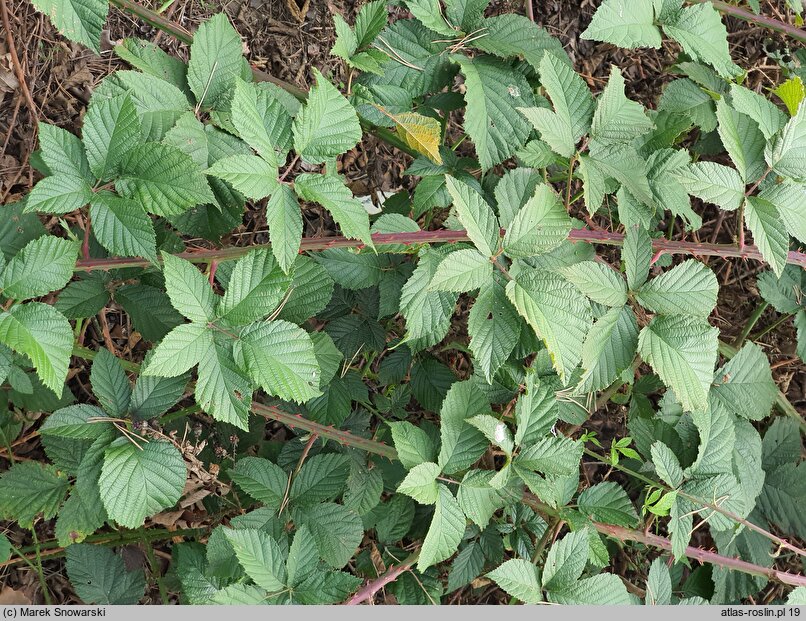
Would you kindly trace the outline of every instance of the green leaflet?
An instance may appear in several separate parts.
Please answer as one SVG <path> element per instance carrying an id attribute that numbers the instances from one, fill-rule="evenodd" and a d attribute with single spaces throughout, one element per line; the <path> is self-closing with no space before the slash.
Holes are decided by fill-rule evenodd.
<path id="1" fill-rule="evenodd" d="M 735 356 L 716 372 L 712 394 L 729 412 L 733 412 L 751 420 L 760 420 L 768 416 L 777 395 L 777 388 L 773 380 L 768 359 L 760 348 L 753 343 L 747 343 Z"/>
<path id="2" fill-rule="evenodd" d="M 434 514 L 431 524 L 423 542 L 417 567 L 421 571 L 453 555 L 457 549 L 466 525 L 466 519 L 459 505 L 450 490 L 443 484 L 439 484 Z"/>
<path id="3" fill-rule="evenodd" d="M 441 471 L 439 466 L 435 463 L 431 462 L 424 462 L 413 467 L 399 485 L 396 492 L 405 494 L 422 504 L 432 504 L 436 503 L 439 496 L 439 491 L 437 478 Z"/>
<path id="4" fill-rule="evenodd" d="M 163 251 L 164 272 L 166 290 L 173 306 L 193 322 L 204 323 L 215 320 L 215 311 L 218 304 L 217 296 L 213 292 L 209 282 L 192 263 Z"/>
<path id="5" fill-rule="evenodd" d="M 514 280 L 509 282 L 506 288 L 507 296 L 521 315 L 544 342 L 551 355 L 553 365 L 564 384 L 569 383 L 571 374 L 581 359 L 582 344 L 592 321 L 589 303 L 572 284 L 556 274 L 550 272 L 534 270 L 520 275 Z"/>
<path id="6" fill-rule="evenodd" d="M 679 316 L 660 316 L 653 319 L 648 326 L 642 329 L 639 338 L 638 351 L 642 358 L 649 363 L 661 378 L 675 393 L 685 410 L 696 412 L 704 411 L 708 406 L 708 397 L 717 351 L 718 330 L 709 326 L 705 320 Z"/>
<path id="7" fill-rule="evenodd" d="M 106 290 L 103 280 L 91 278 L 81 280 L 77 280 L 70 283 L 62 290 L 54 306 L 66 319 L 74 319 L 90 317 L 98 313 L 108 302 L 111 294 Z"/>
<path id="8" fill-rule="evenodd" d="M 146 583 L 145 576 L 142 570 L 128 570 L 122 557 L 116 554 L 109 548 L 87 544 L 77 544 L 69 547 L 66 552 L 66 570 L 72 584 L 84 604 L 119 605 L 132 605 L 138 603 L 145 593 Z"/>
<path id="9" fill-rule="evenodd" d="M 738 84 L 731 84 L 730 90 L 732 105 L 739 112 L 747 115 L 756 122 L 767 140 L 771 139 L 787 123 L 787 117 L 777 106 L 764 97 Z"/>
<path id="10" fill-rule="evenodd" d="M 624 261 L 628 287 L 633 292 L 643 285 L 647 278 L 653 253 L 651 239 L 645 229 L 640 226 L 632 226 L 627 229 L 622 253 Z"/>
<path id="11" fill-rule="evenodd" d="M 471 417 L 466 422 L 481 431 L 488 440 L 494 445 L 502 449 L 507 456 L 511 456 L 514 446 L 512 435 L 509 428 L 506 423 L 493 416 L 484 414 Z"/>
<path id="12" fill-rule="evenodd" d="M 53 213 L 57 214 L 68 213 L 81 208 L 91 200 L 93 195 L 89 184 L 86 179 L 61 173 L 57 173 L 39 181 L 28 196 L 25 206 L 25 212 Z"/>
<path id="13" fill-rule="evenodd" d="M 135 38 L 126 38 L 120 44 L 115 46 L 114 51 L 121 58 L 144 73 L 160 78 L 175 86 L 184 92 L 190 94 L 187 84 L 187 65 L 179 59 L 169 55 L 153 43 Z"/>
<path id="14" fill-rule="evenodd" d="M 66 37 L 85 45 L 97 54 L 101 54 L 101 32 L 106 22 L 106 17 L 109 12 L 109 5 L 101 0 L 93 0 L 82 2 L 75 0 L 64 2 L 57 0 L 38 0 L 32 4 L 40 11 L 49 17 L 58 31 Z"/>
<path id="15" fill-rule="evenodd" d="M 749 117 L 731 108 L 724 99 L 720 99 L 717 103 L 716 113 L 719 124 L 718 129 L 719 135 L 737 170 L 745 183 L 753 183 L 763 175 L 765 170 L 764 153 L 765 140 L 757 124 Z"/>
<path id="16" fill-rule="evenodd" d="M 682 115 L 698 126 L 704 131 L 712 131 L 717 128 L 714 100 L 690 79 L 685 78 L 671 81 L 663 91 L 659 105 L 659 110 Z"/>
<path id="17" fill-rule="evenodd" d="M 689 193 L 703 200 L 717 205 L 728 212 L 738 209 L 744 200 L 744 183 L 736 170 L 713 162 L 697 162 L 675 172 L 675 176 Z"/>
<path id="18" fill-rule="evenodd" d="M 785 177 L 799 181 L 806 179 L 806 106 L 801 104 L 796 115 L 792 117 L 781 132 L 767 148 L 764 154 L 768 165 L 777 173 Z"/>
<path id="19" fill-rule="evenodd" d="M 607 192 L 606 177 L 605 173 L 597 164 L 595 160 L 586 155 L 579 156 L 579 170 L 583 183 L 583 195 L 586 206 L 590 215 L 595 214 L 599 209 L 604 201 Z M 619 198 L 619 206 L 622 207 L 623 201 Z M 620 192 L 624 192 L 623 187 Z"/>
<path id="20" fill-rule="evenodd" d="M 486 575 L 495 582 L 510 595 L 528 604 L 536 604 L 542 601 L 542 595 L 539 571 L 536 566 L 527 561 L 519 559 L 510 559 Z"/>
<path id="21" fill-rule="evenodd" d="M 587 528 L 570 533 L 552 545 L 548 553 L 543 571 L 543 584 L 545 589 L 549 591 L 561 591 L 575 583 L 582 573 L 587 563 L 589 554 L 588 533 Z"/>
<path id="22" fill-rule="evenodd" d="M 442 14 L 440 5 L 438 0 L 405 0 L 406 6 L 415 18 L 416 18 L 425 26 L 431 30 L 444 36 L 452 37 L 457 34 Z"/>
<path id="23" fill-rule="evenodd" d="M 228 94 L 236 78 L 242 75 L 243 59 L 243 49 L 240 37 L 231 24 L 225 13 L 219 13 L 202 23 L 193 38 L 187 72 L 188 85 L 195 96 L 199 108 L 204 109 L 217 108 Z"/>
<path id="24" fill-rule="evenodd" d="M 68 321 L 57 311 L 49 305 L 33 302 L 23 305 L 17 305 L 0 314 L 0 342 L 17 352 L 28 356 L 36 369 L 37 374 L 45 386 L 58 395 L 62 393 L 68 369 L 73 343 L 72 330 Z"/>
<path id="25" fill-rule="evenodd" d="M 118 172 L 121 162 L 130 150 L 139 145 L 142 140 L 142 131 L 136 109 L 130 96 L 124 95 L 106 99 L 95 97 L 88 108 L 82 131 L 82 136 L 90 169 L 95 177 L 100 180 L 108 179 Z"/>
<path id="26" fill-rule="evenodd" d="M 549 186 L 541 184 L 536 187 L 533 195 L 515 215 L 508 227 L 503 242 L 503 249 L 509 258 L 525 258 L 548 252 L 560 245 L 567 238 L 572 226 L 571 220 L 556 194 Z"/>
<path id="27" fill-rule="evenodd" d="M 401 463 L 409 470 L 425 462 L 433 462 L 436 457 L 436 447 L 431 437 L 420 428 L 406 421 L 389 423 L 392 434 L 393 441 Z"/>
<path id="28" fill-rule="evenodd" d="M 545 436 L 553 427 L 557 420 L 558 412 L 556 397 L 548 382 L 542 382 L 535 372 L 531 370 L 526 377 L 526 390 L 516 404 L 515 409 L 515 419 L 517 423 L 516 433 L 514 439 L 516 445 L 529 445 Z"/>
<path id="29" fill-rule="evenodd" d="M 245 457 L 237 461 L 234 468 L 229 471 L 230 477 L 242 490 L 258 501 L 274 510 L 279 509 L 288 486 L 288 474 L 275 464 L 268 460 L 256 457 Z"/>
<path id="30" fill-rule="evenodd" d="M 65 407 L 55 411 L 47 419 L 40 430 L 44 436 L 51 435 L 68 438 L 95 440 L 105 434 L 105 424 L 88 424 L 88 419 L 108 417 L 106 413 L 98 407 L 82 404 Z M 102 364 L 109 364 L 108 356 L 112 356 L 105 350 L 100 351 L 107 352 L 106 356 L 98 352 Z M 98 379 L 94 383 L 99 384 Z M 103 389 L 99 393 L 104 394 Z M 114 364 L 118 364 L 115 359 Z"/>
<path id="31" fill-rule="evenodd" d="M 41 122 L 38 125 L 38 135 L 42 158 L 52 175 L 61 174 L 67 177 L 84 179 L 89 182 L 92 178 L 83 143 L 78 137 L 56 126 Z"/>
<path id="32" fill-rule="evenodd" d="M 267 249 L 254 249 L 239 260 L 232 271 L 227 288 L 217 311 L 218 317 L 233 325 L 245 325 L 271 314 L 276 310 L 284 297 L 291 283 L 291 278 L 284 273 Z"/>
<path id="33" fill-rule="evenodd" d="M 671 449 L 663 442 L 657 441 L 651 445 L 651 457 L 657 473 L 660 478 L 669 485 L 674 488 L 678 487 L 682 484 L 684 474 L 677 457 Z"/>
<path id="34" fill-rule="evenodd" d="M 719 286 L 715 274 L 706 265 L 695 260 L 688 260 L 644 284 L 636 293 L 636 298 L 643 306 L 656 313 L 675 316 L 684 315 L 707 317 L 716 305 Z"/>
<path id="35" fill-rule="evenodd" d="M 294 188 L 298 196 L 303 200 L 318 203 L 325 207 L 331 214 L 345 236 L 362 240 L 368 247 L 373 247 L 369 226 L 368 214 L 361 203 L 353 197 L 352 193 L 342 181 L 337 176 L 304 173 L 298 176 L 295 181 Z"/>
<path id="36" fill-rule="evenodd" d="M 293 191 L 287 185 L 280 185 L 271 195 L 266 205 L 266 218 L 269 230 L 272 251 L 278 263 L 285 273 L 289 273 L 298 255 L 302 236 L 303 223 L 297 198 Z"/>
<path id="37" fill-rule="evenodd" d="M 91 370 L 90 379 L 93 391 L 103 409 L 111 415 L 119 417 L 128 413 L 131 400 L 132 389 L 123 369 L 115 356 L 106 349 L 101 349 L 95 357 Z"/>
<path id="38" fill-rule="evenodd" d="M 630 367 L 635 356 L 638 342 L 638 325 L 633 311 L 627 306 L 611 309 L 594 323 L 587 335 L 582 350 L 582 368 L 586 370 L 581 377 L 577 392 L 581 394 L 602 390 L 615 381 L 619 374 Z"/>
<path id="39" fill-rule="evenodd" d="M 582 33 L 581 38 L 591 40 L 605 41 L 620 47 L 633 48 L 643 47 L 660 48 L 662 42 L 661 33 L 654 24 L 654 12 L 652 0 L 604 0 L 597 10 L 587 29 Z"/>
<path id="40" fill-rule="evenodd" d="M 149 440 L 138 447 L 127 438 L 121 437 L 106 449 L 99 484 L 104 505 L 110 518 L 126 528 L 136 528 L 142 525 L 146 518 L 174 505 L 179 499 L 185 484 L 186 472 L 185 463 L 179 450 L 167 441 Z"/>
<path id="41" fill-rule="evenodd" d="M 514 71 L 500 61 L 487 57 L 481 57 L 471 60 L 464 56 L 454 55 L 452 59 L 459 64 L 467 88 L 465 126 L 467 132 L 473 140 L 483 169 L 486 170 L 512 156 L 516 150 L 525 144 L 530 132 L 530 125 L 517 110 L 535 105 L 531 87 L 521 74 Z"/>
<path id="42" fill-rule="evenodd" d="M 498 248 L 500 228 L 496 217 L 491 208 L 480 193 L 464 182 L 452 177 L 446 177 L 446 183 L 459 219 L 464 226 L 470 239 L 481 253 L 489 258 L 495 255 Z"/>
<path id="43" fill-rule="evenodd" d="M 314 70 L 316 85 L 311 90 L 306 104 L 294 119 L 293 127 L 294 145 L 297 152 L 307 161 L 314 163 L 322 163 L 353 148 L 361 138 L 361 130 L 355 110 L 333 85 L 324 78 L 318 70 Z"/>
<path id="44" fill-rule="evenodd" d="M 485 36 L 479 38 L 470 42 L 471 46 L 502 58 L 521 57 L 535 69 L 539 70 L 540 63 L 545 53 L 554 53 L 565 61 L 570 62 L 563 49 L 561 42 L 552 36 L 544 29 L 524 15 L 512 14 L 503 14 L 483 19 L 481 23 L 485 29 Z M 478 0 L 471 0 L 466 3 L 469 12 L 471 5 L 487 4 Z M 467 32 L 472 32 L 474 27 L 462 27 Z M 457 5 L 449 4 L 447 13 L 451 15 L 451 8 Z"/>
<path id="45" fill-rule="evenodd" d="M 504 505 L 505 501 L 502 494 L 491 487 L 490 483 L 495 476 L 495 472 L 484 470 L 469 470 L 465 475 L 458 490 L 457 497 L 458 502 L 467 517 L 481 528 L 486 528 L 495 512 Z"/>
<path id="46" fill-rule="evenodd" d="M 458 295 L 449 292 L 431 291 L 428 286 L 445 252 L 439 249 L 428 249 L 421 253 L 417 266 L 412 275 L 402 288 L 400 299 L 400 311 L 406 321 L 406 342 L 417 345 L 419 349 L 438 343 L 446 334 Z"/>
<path id="47" fill-rule="evenodd" d="M 299 509 L 294 512 L 295 520 L 310 529 L 321 557 L 327 564 L 334 568 L 342 568 L 355 553 L 363 537 L 363 529 L 361 519 L 356 513 L 339 504 L 333 503 L 322 503 L 303 509 Z"/>
<path id="48" fill-rule="evenodd" d="M 604 482 L 587 489 L 579 495 L 578 502 L 580 511 L 596 520 L 628 527 L 634 526 L 638 520 L 637 514 L 628 496 L 621 486 L 614 482 Z"/>
<path id="49" fill-rule="evenodd" d="M 489 403 L 482 392 L 471 381 L 455 382 L 446 393 L 440 412 L 440 437 L 441 441 L 438 462 L 443 472 L 450 474 L 466 468 L 473 464 L 488 447 L 488 442 L 481 432 L 469 425 L 465 424 L 466 420 L 478 414 L 486 413 L 489 409 Z"/>
<path id="50" fill-rule="evenodd" d="M 598 100 L 590 131 L 591 138 L 600 142 L 629 143 L 634 139 L 652 130 L 655 126 L 647 116 L 643 106 L 626 98 L 624 91 L 624 79 L 619 69 L 613 65 L 607 86 Z"/>
<path id="51" fill-rule="evenodd" d="M 206 351 L 200 356 L 195 394 L 200 407 L 218 420 L 226 422 L 242 429 L 246 429 L 252 397 L 252 387 L 244 372 L 234 362 L 230 348 L 218 343 L 209 335 Z"/>
<path id="52" fill-rule="evenodd" d="M 665 20 L 663 26 L 665 32 L 680 43 L 686 53 L 696 59 L 709 64 L 725 79 L 731 79 L 741 74 L 741 69 L 732 62 L 728 47 L 727 36 L 727 31 L 717 10 L 709 2 L 692 6 L 686 7 L 677 12 L 670 20 Z"/>
<path id="53" fill-rule="evenodd" d="M 29 528 L 37 515 L 41 513 L 45 519 L 50 519 L 55 515 L 68 489 L 69 485 L 66 474 L 57 470 L 54 466 L 44 465 L 32 461 L 15 464 L 0 477 L 0 512 L 5 519 L 12 519 Z"/>
<path id="54" fill-rule="evenodd" d="M 156 264 L 158 260 L 156 252 L 156 235 L 150 218 L 138 201 L 118 197 L 109 192 L 99 192 L 93 195 L 90 204 L 90 218 L 93 228 L 93 233 L 100 244 L 110 252 L 120 256 L 140 256 Z"/>
<path id="55" fill-rule="evenodd" d="M 780 276 L 786 266 L 789 246 L 789 238 L 786 228 L 777 211 L 775 204 L 758 196 L 748 196 L 745 202 L 745 223 L 753 235 L 753 239 L 758 247 L 764 259 L 769 263 L 776 275 Z"/>
<path id="56" fill-rule="evenodd" d="M 285 587 L 287 578 L 285 564 L 286 556 L 271 536 L 264 532 L 253 529 L 225 529 L 224 533 L 227 539 L 234 549 L 239 562 L 243 567 L 249 577 L 259 586 L 270 592 L 282 591 Z"/>
<path id="57" fill-rule="evenodd" d="M 198 204 L 212 203 L 215 199 L 202 173 L 198 169 L 191 157 L 175 147 L 163 144 L 145 143 L 129 151 L 126 159 L 122 161 L 120 178 L 115 182 L 115 188 L 120 194 L 138 201 L 148 212 L 167 217 L 177 215 Z"/>
<path id="58" fill-rule="evenodd" d="M 280 320 L 250 325 L 240 333 L 240 346 L 249 376 L 267 392 L 288 401 L 304 402 L 321 394 L 319 388 L 319 366 L 314 354 L 313 343 L 306 332 L 293 324 Z"/>
<path id="59" fill-rule="evenodd" d="M 225 180 L 246 197 L 255 200 L 259 200 L 272 194 L 277 188 L 277 167 L 259 156 L 245 155 L 233 155 L 217 161 L 204 172 L 209 175 Z"/>
<path id="60" fill-rule="evenodd" d="M 581 77 L 552 53 L 543 55 L 540 65 L 540 77 L 554 107 L 554 113 L 544 108 L 520 108 L 521 112 L 541 134 L 542 140 L 549 144 L 556 153 L 565 157 L 571 157 L 575 153 L 577 141 L 588 132 L 594 109 L 593 99 L 587 86 Z"/>
<path id="61" fill-rule="evenodd" d="M 620 307 L 627 303 L 627 296 L 626 285 L 622 276 L 611 269 L 597 262 L 591 261 L 583 261 L 563 269 L 562 274 L 579 289 L 579 291 L 595 302 L 611 307 Z"/>
<path id="62" fill-rule="evenodd" d="M 577 473 L 582 456 L 583 444 L 564 437 L 551 437 L 545 438 L 523 449 L 514 461 L 519 467 L 551 475 L 569 475 Z"/>
<path id="63" fill-rule="evenodd" d="M 470 348 L 473 353 L 475 363 L 480 366 L 488 381 L 492 381 L 493 376 L 509 357 L 519 340 L 520 328 L 520 319 L 508 300 L 504 288 L 496 282 L 492 281 L 482 286 L 470 311 L 468 322 L 468 331 L 470 335 Z"/>
<path id="64" fill-rule="evenodd" d="M 5 266 L 0 279 L 0 287 L 4 296 L 10 299 L 21 301 L 41 296 L 64 287 L 71 278 L 78 252 L 78 243 L 52 236 L 44 236 L 30 242 Z"/>
<path id="65" fill-rule="evenodd" d="M 759 198 L 764 199 L 774 205 L 779 217 L 787 231 L 791 236 L 802 242 L 806 237 L 806 220 L 802 207 L 806 192 L 800 184 L 789 182 L 784 182 L 771 186 L 760 193 Z"/>
<path id="66" fill-rule="evenodd" d="M 143 372 L 144 376 L 175 377 L 186 372 L 199 363 L 208 350 L 211 340 L 211 333 L 203 323 L 190 323 L 177 326 L 165 336 L 154 351 Z"/>
<path id="67" fill-rule="evenodd" d="M 443 259 L 438 266 L 429 286 L 430 289 L 440 291 L 449 291 L 460 293 L 474 290 L 484 285 L 492 279 L 493 266 L 489 258 L 474 249 L 466 249 L 453 252 Z"/>
<path id="68" fill-rule="evenodd" d="M 617 605 L 622 606 L 631 604 L 632 600 L 624 584 L 619 577 L 613 574 L 605 573 L 579 580 L 561 591 L 549 591 L 549 600 L 557 604 L 574 605 L 594 605 L 598 606 L 611 605 Z"/>
<path id="69" fill-rule="evenodd" d="M 237 78 L 231 108 L 232 122 L 239 135 L 275 169 L 279 163 L 278 151 L 284 154 L 290 146 L 291 136 L 291 118 L 280 102 L 265 90 L 259 90 L 256 86 Z"/>

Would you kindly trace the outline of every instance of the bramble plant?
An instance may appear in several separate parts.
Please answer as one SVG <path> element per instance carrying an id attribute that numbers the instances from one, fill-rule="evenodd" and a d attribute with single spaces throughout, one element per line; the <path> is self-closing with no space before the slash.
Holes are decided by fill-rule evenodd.
<path id="1" fill-rule="evenodd" d="M 629 48 L 660 48 L 666 36 L 683 50 L 654 110 L 625 96 L 625 77 L 617 66 L 595 96 L 558 41 L 524 15 L 485 16 L 485 0 L 402 0 L 411 17 L 389 21 L 385 1 L 363 5 L 352 26 L 336 14 L 334 56 L 344 62 L 348 82 L 336 85 L 316 69 L 309 93 L 254 78 L 238 34 L 224 14 L 214 15 L 193 34 L 187 64 L 145 41 L 126 38 L 114 52 L 134 69 L 114 71 L 94 89 L 79 136 L 41 122 L 34 164 L 43 177 L 22 201 L 5 207 L 0 240 L 0 368 L 7 404 L 0 426 L 9 459 L 18 438 L 38 431 L 48 462 L 16 461 L 0 478 L 0 513 L 35 537 L 30 550 L 7 547 L 15 560 L 35 551 L 44 597 L 49 597 L 40 564 L 51 549 L 66 556 L 66 571 L 79 598 L 87 603 L 137 603 L 147 587 L 144 571 L 128 569 L 110 547 L 142 541 L 149 559 L 148 577 L 165 604 L 175 592 L 183 603 L 362 603 L 384 589 L 400 603 L 433 603 L 469 585 L 494 583 L 516 602 L 577 604 L 730 603 L 753 597 L 771 581 L 785 585 L 776 600 L 806 604 L 806 577 L 797 571 L 806 556 L 806 467 L 802 459 L 803 418 L 777 387 L 764 349 L 747 338 L 768 305 L 796 324 L 800 359 L 806 359 L 806 281 L 806 106 L 799 76 L 777 86 L 775 101 L 744 87 L 745 71 L 730 57 L 723 18 L 711 3 L 676 0 L 603 0 L 582 38 Z M 371 216 L 339 173 L 339 159 L 368 132 L 407 152 L 415 190 L 388 197 L 379 216 Z M 764 261 L 757 285 L 764 302 L 737 342 L 723 342 L 713 317 L 720 289 L 708 256 Z M 127 314 L 140 339 L 153 344 L 143 360 L 83 347 L 83 328 L 112 303 Z M 99 52 L 106 2 L 34 1 L 63 34 Z M 672 240 L 675 221 L 696 235 L 706 203 L 738 214 L 734 245 Z M 250 208 L 265 214 L 270 245 L 220 245 Z M 612 542 L 634 542 L 631 565 L 651 567 L 636 586 L 608 570 L 620 550 Z M 344 236 L 304 238 L 303 211 L 322 207 Z M 583 428 L 613 400 L 629 412 L 613 436 Z M 165 574 L 151 550 L 153 541 L 174 538 Z M 82 370 L 89 359 L 91 390 L 75 396 L 70 378 Z M 114 2 L 170 31 L 170 22 L 135 4 Z M 206 515 L 202 526 L 173 529 L 183 511 Z M 35 523 L 54 519 L 54 542 L 37 541 Z M 604 478 L 581 477 L 582 463 L 603 464 Z M 62 224 L 46 231 L 36 213 Z M 188 245 L 190 238 L 209 240 L 205 250 Z"/>

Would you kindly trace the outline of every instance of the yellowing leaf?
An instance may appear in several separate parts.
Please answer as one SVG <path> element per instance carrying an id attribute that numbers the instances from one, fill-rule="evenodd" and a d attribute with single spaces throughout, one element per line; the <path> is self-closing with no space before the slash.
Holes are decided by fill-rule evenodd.
<path id="1" fill-rule="evenodd" d="M 802 80 L 799 76 L 795 76 L 781 84 L 773 91 L 783 102 L 786 106 L 791 117 L 796 114 L 800 104 L 806 96 L 806 88 Z"/>
<path id="2" fill-rule="evenodd" d="M 439 153 L 440 135 L 440 123 L 436 119 L 412 112 L 393 114 L 381 109 L 395 124 L 398 133 L 409 146 L 439 165 L 443 162 Z"/>

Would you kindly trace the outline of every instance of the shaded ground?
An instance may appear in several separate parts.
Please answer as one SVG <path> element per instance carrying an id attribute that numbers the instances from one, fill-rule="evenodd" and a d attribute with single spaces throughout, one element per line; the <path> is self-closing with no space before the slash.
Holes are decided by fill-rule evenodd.
<path id="1" fill-rule="evenodd" d="M 13 74 L 4 36 L 0 42 L 0 204 L 11 203 L 26 193 L 37 179 L 28 158 L 35 147 L 35 120 L 46 121 L 77 133 L 92 89 L 110 72 L 125 66 L 110 53 L 112 42 L 130 36 L 158 41 L 164 48 L 186 59 L 188 48 L 113 8 L 108 23 L 106 50 L 100 57 L 59 37 L 46 19 L 25 0 L 7 0 L 12 17 L 12 35 L 37 109 L 29 110 Z M 337 82 L 346 80 L 341 61 L 328 56 L 335 38 L 331 15 L 337 11 L 351 23 L 359 3 L 352 0 L 312 0 L 309 7 L 300 0 L 176 0 L 164 14 L 191 31 L 208 16 L 224 9 L 246 41 L 246 51 L 252 65 L 303 88 L 310 83 L 313 66 Z M 620 66 L 628 84 L 628 95 L 651 106 L 656 103 L 664 83 L 672 78 L 666 70 L 675 60 L 675 49 L 628 51 L 579 39 L 599 0 L 542 0 L 534 2 L 535 20 L 560 39 L 590 86 L 598 92 L 604 85 L 612 63 Z M 759 301 L 754 278 L 762 266 L 757 263 L 714 259 L 710 262 L 722 284 L 714 321 L 726 337 L 736 336 Z M 342 161 L 343 171 L 356 195 L 406 188 L 409 181 L 401 176 L 408 159 L 369 137 Z M 728 20 L 733 57 L 750 69 L 746 85 L 761 92 L 777 83 L 781 69 L 765 52 L 770 40 L 786 45 L 782 38 L 735 20 Z M 761 339 L 781 389 L 798 409 L 806 412 L 806 370 L 795 356 L 794 331 L 790 323 Z M 13 603 L 13 597 L 37 600 L 41 595 L 36 574 L 26 565 L 0 569 L 0 580 L 16 590 L 0 592 L 0 603 Z M 717 213 L 709 207 L 702 210 L 704 227 L 690 238 L 733 243 L 736 229 L 735 214 L 728 214 L 717 231 Z M 267 242 L 266 227 L 261 208 L 250 209 L 240 230 L 227 242 L 238 245 Z M 603 437 L 626 435 L 625 414 L 611 403 L 609 411 L 599 413 L 593 423 Z M 59 560 L 45 563 L 46 577 L 55 601 L 75 601 Z M 136 343 L 129 343 L 122 314 L 109 311 L 110 337 L 119 351 L 138 356 Z M 306 212 L 306 235 L 329 234 L 332 225 L 320 212 Z M 521 0 L 494 0 L 489 10 L 493 13 L 525 11 Z M 494 603 L 498 595 L 494 588 L 481 591 L 464 603 Z M 792 23 L 792 17 L 778 1 L 766 4 L 764 11 Z M 91 324 L 84 339 L 91 348 L 105 341 L 101 329 Z M 77 395 L 86 395 L 86 370 L 78 369 L 72 381 Z M 444 361 L 466 374 L 467 359 L 455 353 Z M 125 558 L 134 565 L 146 562 L 140 549 L 131 545 Z M 34 439 L 20 446 L 21 456 L 37 456 L 38 442 Z M 775 322 L 778 314 L 768 309 L 757 325 L 756 332 Z M 633 571 L 628 558 L 621 556 L 615 569 L 625 576 Z M 608 473 L 593 464 L 584 473 L 599 480 Z M 770 586 L 762 599 L 775 597 L 776 587 Z M 145 0 L 144 4 L 156 10 L 162 3 Z M 40 538 L 53 537 L 43 525 Z M 167 553 L 157 550 L 157 557 L 163 563 Z M 18 534 L 15 544 L 27 545 Z M 678 230 L 675 237 L 682 240 L 685 232 Z M 468 310 L 460 304 L 459 315 Z"/>

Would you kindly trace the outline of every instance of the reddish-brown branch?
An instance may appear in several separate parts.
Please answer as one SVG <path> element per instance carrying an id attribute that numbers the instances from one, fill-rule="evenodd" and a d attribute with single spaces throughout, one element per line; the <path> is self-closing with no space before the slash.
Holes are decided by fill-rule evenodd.
<path id="1" fill-rule="evenodd" d="M 695 256 L 715 256 L 725 258 L 741 258 L 759 261 L 764 261 L 760 251 L 754 246 L 746 246 L 742 251 L 735 245 L 677 241 L 672 241 L 661 238 L 652 240 L 654 251 L 669 254 L 683 254 Z M 420 231 L 409 233 L 390 233 L 376 234 L 371 237 L 375 245 L 394 244 L 413 245 L 431 243 L 444 243 L 467 242 L 469 238 L 464 230 L 439 230 L 435 231 Z M 195 263 L 209 263 L 214 260 L 221 261 L 236 260 L 255 248 L 266 248 L 270 245 L 256 245 L 245 247 L 232 247 L 220 249 L 184 252 L 176 255 Z M 105 259 L 78 260 L 75 271 L 87 271 L 95 269 L 106 270 L 133 267 L 146 267 L 151 264 L 146 259 L 128 258 L 103 258 Z M 605 231 L 594 231 L 586 229 L 577 229 L 570 232 L 569 239 L 576 242 L 585 242 L 601 245 L 623 246 L 624 234 Z M 365 245 L 360 241 L 340 236 L 321 238 L 303 238 L 300 252 L 350 247 L 361 248 Z M 791 251 L 786 262 L 806 268 L 806 253 Z"/>
<path id="2" fill-rule="evenodd" d="M 701 4 L 710 1 L 717 10 L 722 13 L 767 29 L 779 32 L 802 42 L 806 42 L 806 31 L 786 23 L 762 15 L 758 15 L 746 10 L 718 0 L 686 0 L 692 4 Z"/>
<path id="3" fill-rule="evenodd" d="M 411 555 L 399 565 L 389 567 L 386 572 L 375 580 L 369 582 L 349 599 L 345 603 L 345 605 L 357 605 L 373 598 L 375 594 L 389 584 L 393 582 L 401 575 L 410 569 L 416 563 L 419 558 L 419 550 Z"/>
<path id="4" fill-rule="evenodd" d="M 252 412 L 265 418 L 277 421 L 293 429 L 298 428 L 345 445 L 393 460 L 397 460 L 397 454 L 394 448 L 386 444 L 358 436 L 331 426 L 326 426 L 308 419 L 299 414 L 292 414 L 281 410 L 275 407 L 257 403 L 253 403 Z"/>
<path id="5" fill-rule="evenodd" d="M 740 559 L 727 557 L 719 554 L 698 548 L 687 546 L 685 554 L 689 558 L 739 572 L 765 577 L 792 586 L 806 586 L 806 576 L 786 572 L 749 563 Z M 594 523 L 598 532 L 622 541 L 635 541 L 646 545 L 671 551 L 672 545 L 670 540 L 660 536 L 613 525 Z"/>
<path id="6" fill-rule="evenodd" d="M 397 454 L 394 448 L 385 444 L 359 437 L 332 427 L 326 427 L 297 415 L 288 414 L 274 407 L 254 404 L 252 409 L 255 413 L 290 426 L 301 428 L 352 447 L 385 457 L 391 460 L 397 460 Z M 686 556 L 702 562 L 709 563 L 748 574 L 762 576 L 793 586 L 806 586 L 806 576 L 799 575 L 764 567 L 702 549 L 689 546 L 686 550 Z M 653 547 L 671 551 L 673 546 L 669 539 L 652 534 L 603 523 L 593 522 L 594 527 L 602 534 L 624 541 L 637 541 Z M 555 515 L 557 511 L 544 503 L 536 496 L 527 492 L 524 496 L 524 502 L 543 514 Z"/>

